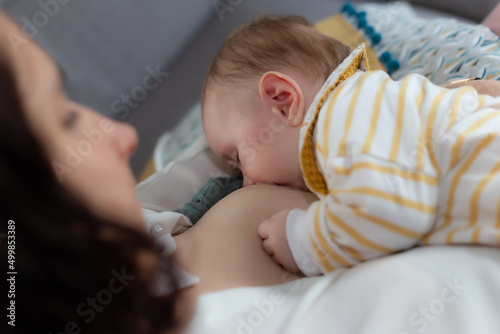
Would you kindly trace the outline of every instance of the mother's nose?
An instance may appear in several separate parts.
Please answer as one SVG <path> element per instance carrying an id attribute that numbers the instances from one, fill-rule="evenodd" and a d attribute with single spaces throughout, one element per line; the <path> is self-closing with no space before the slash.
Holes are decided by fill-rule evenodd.
<path id="1" fill-rule="evenodd" d="M 112 134 L 111 143 L 121 157 L 128 159 L 133 153 L 136 149 L 138 144 L 138 135 L 136 129 L 130 125 L 122 122 L 113 121 L 115 126 L 115 130 Z"/>

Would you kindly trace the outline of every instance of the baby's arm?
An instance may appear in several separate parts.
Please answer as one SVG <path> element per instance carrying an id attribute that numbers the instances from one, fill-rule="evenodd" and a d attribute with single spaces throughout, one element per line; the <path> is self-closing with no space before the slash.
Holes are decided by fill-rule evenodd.
<path id="1" fill-rule="evenodd" d="M 459 80 L 451 82 L 447 84 L 439 85 L 442 87 L 451 89 L 454 88 L 458 88 L 464 86 L 470 86 L 474 88 L 478 94 L 483 95 L 488 95 L 494 97 L 500 96 L 500 81 L 496 80 L 483 80 L 466 79 L 462 80 Z"/>
<path id="2" fill-rule="evenodd" d="M 417 244 L 430 229 L 434 220 L 435 207 L 432 202 L 432 196 L 424 203 L 413 200 L 409 194 L 415 194 L 415 190 L 411 184 L 397 184 L 398 192 L 392 190 L 388 187 L 384 188 L 383 180 L 377 183 L 371 174 L 371 185 L 366 187 L 349 186 L 343 191 L 329 195 L 323 199 L 312 204 L 308 210 L 302 214 L 297 214 L 297 220 L 289 219 L 288 235 L 291 248 L 298 267 L 305 275 L 312 275 L 320 273 L 327 273 L 339 268 L 350 267 L 364 261 L 410 248 Z M 362 178 L 361 173 L 356 173 L 353 179 Z"/>
<path id="3" fill-rule="evenodd" d="M 490 95 L 488 96 L 496 97 L 500 96 L 500 81 L 496 80 L 472 80 L 467 83 L 467 86 L 472 86 L 477 92 L 479 94 Z M 499 15 L 500 17 L 500 12 Z"/>
<path id="4" fill-rule="evenodd" d="M 413 247 L 430 231 L 435 220 L 439 173 L 435 172 L 433 156 L 429 156 L 427 152 L 439 143 L 426 136 L 432 135 L 436 117 L 434 113 L 436 97 L 447 95 L 447 104 L 459 91 L 447 91 L 434 85 L 420 76 L 413 76 L 400 82 L 387 81 L 383 103 L 385 107 L 380 109 L 378 136 L 373 138 L 367 150 L 359 142 L 364 143 L 362 126 L 357 131 L 361 134 L 350 139 L 349 154 L 337 154 L 335 150 L 324 160 L 326 165 L 321 167 L 330 178 L 326 180 L 329 194 L 311 205 L 307 211 L 287 217 L 288 244 L 300 270 L 307 274 L 314 273 L 311 263 L 317 265 L 316 272 L 326 273 L 338 268 L 349 267 L 367 260 Z M 405 106 L 407 120 L 398 140 L 399 145 L 394 147 L 396 122 L 394 106 L 400 105 L 401 96 L 406 97 Z M 372 112 L 371 103 L 358 104 L 361 117 L 369 119 Z M 369 101 L 374 94 L 368 91 L 372 86 L 377 91 L 379 86 L 374 84 L 365 86 L 365 101 Z M 411 104 L 418 100 L 417 95 L 422 99 L 421 104 L 427 111 L 419 111 Z M 351 105 L 348 97 L 344 105 L 335 105 L 338 111 Z M 399 159 L 392 159 L 393 147 L 399 148 Z M 448 124 L 447 117 L 440 113 L 439 124 Z M 376 74 L 384 80 L 383 74 Z M 419 92 L 428 92 L 420 96 Z"/>
<path id="5" fill-rule="evenodd" d="M 492 30 L 498 35 L 500 36 L 500 2 L 487 16 L 483 21 L 482 23 L 485 27 L 486 26 Z"/>
<path id="6" fill-rule="evenodd" d="M 379 205 L 370 208 L 372 200 L 368 197 L 360 195 L 347 203 L 338 200 L 335 196 L 330 195 L 322 200 L 314 202 L 307 210 L 296 209 L 292 210 L 284 210 L 261 223 L 258 230 L 259 235 L 263 240 L 263 248 L 274 260 L 288 271 L 294 273 L 301 272 L 308 276 L 327 273 L 339 268 L 352 266 L 363 261 L 409 248 L 415 245 L 429 229 L 433 220 L 433 214 L 404 214 L 404 209 L 399 213 L 396 207 L 389 205 Z M 433 211 L 434 207 L 430 205 L 421 209 Z"/>

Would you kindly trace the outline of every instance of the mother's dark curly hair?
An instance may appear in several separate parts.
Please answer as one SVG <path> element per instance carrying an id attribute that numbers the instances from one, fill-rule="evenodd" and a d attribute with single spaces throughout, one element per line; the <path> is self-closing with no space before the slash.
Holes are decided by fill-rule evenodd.
<path id="1" fill-rule="evenodd" d="M 9 219 L 15 222 L 15 299 L 16 313 L 15 326 L 7 326 L 9 333 L 126 333 L 134 334 L 164 333 L 178 325 L 175 306 L 178 298 L 176 294 L 160 297 L 156 296 L 153 291 L 155 270 L 146 270 L 141 260 L 147 254 L 158 260 L 155 268 L 168 259 L 160 259 L 152 239 L 148 235 L 114 222 L 102 220 L 93 214 L 58 182 L 41 147 L 28 127 L 13 71 L 4 60 L 0 59 L 0 218 L 2 227 L 0 245 L 3 272 L 7 272 L 7 240 L 5 236 Z M 2 322 L 10 321 L 5 315 L 7 305 L 3 305 Z M 4 301 L 8 291 L 8 287 L 1 291 Z"/>

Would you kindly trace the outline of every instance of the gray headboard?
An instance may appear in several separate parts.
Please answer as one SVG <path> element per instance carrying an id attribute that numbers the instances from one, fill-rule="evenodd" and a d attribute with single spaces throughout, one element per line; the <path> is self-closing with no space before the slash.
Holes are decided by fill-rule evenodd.
<path id="1" fill-rule="evenodd" d="M 137 176 L 151 155 L 154 145 L 161 134 L 175 126 L 189 108 L 198 100 L 205 71 L 219 46 L 227 35 L 237 24 L 250 19 L 261 13 L 292 14 L 302 15 L 314 22 L 337 12 L 345 0 L 113 0 L 0 0 L 0 4 L 56 61 L 65 73 L 66 79 L 65 87 L 69 96 L 76 101 L 87 105 L 110 117 L 131 123 L 138 131 L 140 140 L 138 149 L 132 160 L 133 170 Z M 418 9 L 419 14 L 434 16 L 457 14 L 469 19 L 479 21 L 499 0 L 411 0 L 411 4 L 424 4 L 444 12 Z"/>
<path id="2" fill-rule="evenodd" d="M 76 101 L 81 102 L 115 119 L 123 119 L 143 100 L 153 87 L 167 76 L 169 67 L 191 40 L 207 22 L 213 14 L 211 1 L 189 0 L 150 0 L 146 1 L 114 0 L 36 0 L 3 0 L 2 6 L 23 28 L 32 37 L 56 60 L 63 71 L 67 80 L 65 84 L 68 95 Z"/>

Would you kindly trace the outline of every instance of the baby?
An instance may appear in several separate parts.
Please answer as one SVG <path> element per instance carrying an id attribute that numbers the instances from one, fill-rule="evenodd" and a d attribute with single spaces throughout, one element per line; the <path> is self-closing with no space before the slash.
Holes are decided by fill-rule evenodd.
<path id="1" fill-rule="evenodd" d="M 281 211 L 260 225 L 259 232 L 265 251 L 287 270 L 312 275 L 325 273 L 418 245 L 447 244 L 500 245 L 500 99 L 478 94 L 472 87 L 446 89 L 433 84 L 423 76 L 413 74 L 394 82 L 384 71 L 369 71 L 364 46 L 351 51 L 341 43 L 316 31 L 310 23 L 301 17 L 264 18 L 239 26 L 225 41 L 208 71 L 202 93 L 203 124 L 207 140 L 216 155 L 242 169 L 245 184 L 270 183 L 314 192 L 320 198 L 306 210 L 297 209 Z"/>

